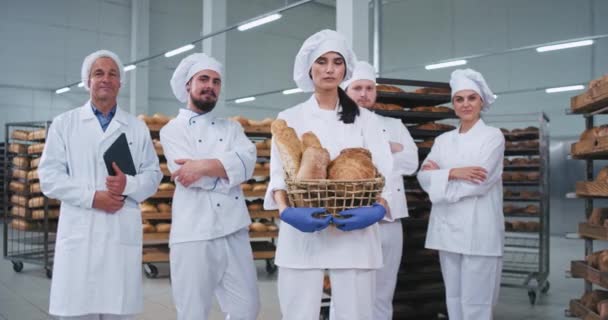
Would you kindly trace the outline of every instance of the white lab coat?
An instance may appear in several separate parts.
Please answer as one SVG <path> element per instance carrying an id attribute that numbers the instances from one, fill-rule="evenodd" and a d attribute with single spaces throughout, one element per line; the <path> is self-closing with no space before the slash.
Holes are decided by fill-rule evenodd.
<path id="1" fill-rule="evenodd" d="M 287 224 L 282 223 L 280 229 L 275 263 L 281 267 L 297 269 L 325 268 L 374 269 L 382 267 L 382 255 L 377 224 L 363 229 L 346 232 L 339 230 L 332 225 L 320 232 L 308 233 L 302 232 Z M 324 148 L 328 150 L 331 159 L 335 159 L 344 148 L 364 147 L 370 150 L 373 161 L 380 173 L 386 177 L 392 172 L 392 159 L 388 142 L 383 135 L 376 116 L 368 110 L 360 108 L 360 114 L 353 124 L 345 124 L 339 120 L 339 107 L 334 110 L 326 110 L 320 109 L 314 95 L 305 102 L 279 113 L 278 118 L 286 121 L 288 126 L 292 127 L 299 136 L 309 131 L 314 132 Z M 273 196 L 274 190 L 286 190 L 282 163 L 277 148 L 273 142 L 271 153 L 270 180 L 264 203 L 265 210 L 273 210 L 278 208 Z M 391 188 L 390 181 L 388 178 L 382 195 L 388 198 Z"/>
<path id="2" fill-rule="evenodd" d="M 216 117 L 211 113 L 200 115 L 187 109 L 180 109 L 179 115 L 162 128 L 160 134 L 161 142 L 170 172 L 175 172 L 180 166 L 174 163 L 175 159 L 218 159 L 223 165 L 228 177 L 227 179 L 221 178 L 203 177 L 187 188 L 177 182 L 172 205 L 172 224 L 170 236 L 170 244 L 184 242 L 214 239 L 228 235 L 248 226 L 251 222 L 240 184 L 252 177 L 256 159 L 256 147 L 245 135 L 242 127 L 236 122 Z"/>
<path id="3" fill-rule="evenodd" d="M 88 102 L 84 106 L 64 113 L 56 117 L 50 127 L 44 151 L 38 169 L 42 192 L 49 197 L 61 200 L 61 208 L 57 234 L 50 299 L 50 314 L 62 316 L 73 316 L 96 313 L 111 314 L 133 314 L 141 312 L 143 307 L 141 268 L 142 242 L 141 215 L 138 204 L 156 192 L 162 176 L 148 129 L 142 121 L 118 108 L 107 130 L 103 131 Z M 121 133 L 125 133 L 137 172 L 136 176 L 128 176 L 124 194 L 127 198 L 122 209 L 112 214 L 92 208 L 95 190 L 106 190 L 107 171 L 102 155 Z"/>
<path id="4" fill-rule="evenodd" d="M 393 165 L 393 172 L 385 178 L 392 180 L 390 184 L 393 188 L 389 198 L 386 199 L 391 210 L 391 214 L 386 216 L 383 220 L 389 222 L 409 216 L 408 211 L 403 180 L 403 175 L 411 175 L 415 173 L 418 168 L 418 149 L 414 141 L 409 132 L 401 120 L 382 116 L 378 116 L 381 128 L 386 140 L 399 143 L 403 146 L 403 150 L 396 153 L 392 153 Z"/>
<path id="5" fill-rule="evenodd" d="M 420 171 L 417 176 L 421 186 L 429 195 L 432 206 L 426 241 L 426 248 L 446 251 L 467 255 L 502 256 L 504 243 L 504 222 L 502 198 L 502 178 L 505 138 L 499 129 L 488 126 L 480 119 L 467 133 L 461 134 L 456 129 L 438 136 L 426 160 L 432 160 L 438 164 L 441 170 Z M 482 183 L 476 184 L 460 180 L 448 180 L 450 168 L 481 166 L 488 171 L 487 179 Z"/>

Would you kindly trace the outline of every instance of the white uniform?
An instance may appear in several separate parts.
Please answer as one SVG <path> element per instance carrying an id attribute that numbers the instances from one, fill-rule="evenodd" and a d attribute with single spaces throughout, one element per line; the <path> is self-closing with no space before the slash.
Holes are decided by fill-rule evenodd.
<path id="1" fill-rule="evenodd" d="M 392 320 L 392 302 L 397 281 L 397 276 L 403 253 L 403 231 L 400 218 L 409 217 L 403 180 L 403 175 L 412 175 L 418 168 L 418 149 L 408 130 L 400 120 L 386 117 L 378 116 L 384 133 L 388 141 L 400 143 L 403 147 L 402 151 L 393 154 L 393 172 L 386 178 L 391 180 L 392 191 L 391 196 L 386 199 L 392 213 L 379 223 L 382 247 L 384 266 L 376 271 L 376 300 L 374 306 L 374 320 Z"/>
<path id="2" fill-rule="evenodd" d="M 61 200 L 61 208 L 56 242 L 50 300 L 50 313 L 59 316 L 78 316 L 92 314 L 132 315 L 142 311 L 143 306 L 141 268 L 142 241 L 141 215 L 138 203 L 155 193 L 162 177 L 148 129 L 142 121 L 118 108 L 106 131 L 102 130 L 89 102 L 82 107 L 63 113 L 55 118 L 49 130 L 46 144 L 38 170 L 43 193 L 49 197 Z M 107 171 L 102 155 L 121 133 L 125 133 L 137 172 L 136 176 L 127 176 L 127 185 L 123 194 L 127 196 L 122 209 L 112 214 L 92 208 L 95 190 L 106 190 Z"/>
<path id="3" fill-rule="evenodd" d="M 502 179 L 504 148 L 504 137 L 500 130 L 487 126 L 481 119 L 466 133 L 460 134 L 457 129 L 438 136 L 427 158 L 437 163 L 441 170 L 419 171 L 418 179 L 422 187 L 428 194 L 433 203 L 426 240 L 426 248 L 439 250 L 442 270 L 446 287 L 447 306 L 450 319 L 491 319 L 493 306 L 496 302 L 499 288 L 504 240 L 504 222 L 502 200 Z M 487 178 L 483 183 L 475 184 L 461 180 L 448 180 L 450 168 L 477 166 L 485 168 L 488 173 Z"/>
<path id="4" fill-rule="evenodd" d="M 281 223 L 275 262 L 279 267 L 279 298 L 284 319 L 318 319 L 318 304 L 308 304 L 321 299 L 321 291 L 315 289 L 322 284 L 322 269 L 330 269 L 332 288 L 339 288 L 333 293 L 340 292 L 349 298 L 340 301 L 349 300 L 347 304 L 339 304 L 339 297 L 334 302 L 338 319 L 371 319 L 372 302 L 367 295 L 359 295 L 361 291 L 372 292 L 374 280 L 373 270 L 382 267 L 382 259 L 378 224 L 359 230 L 344 232 L 332 226 L 319 232 L 309 233 L 302 232 L 287 224 Z M 345 124 L 339 120 L 338 110 L 326 110 L 320 109 L 314 95 L 305 102 L 279 113 L 278 118 L 286 121 L 288 126 L 292 127 L 299 136 L 308 131 L 314 132 L 333 160 L 344 148 L 362 147 L 370 150 L 375 165 L 383 176 L 388 176 L 392 170 L 392 164 L 389 145 L 383 136 L 375 115 L 365 109 L 360 109 L 360 114 L 353 124 Z M 270 182 L 265 198 L 264 207 L 268 210 L 278 209 L 273 197 L 274 190 L 286 190 L 282 165 L 278 151 L 273 143 L 271 154 Z M 358 291 L 340 290 L 352 285 L 340 282 L 341 277 L 335 277 L 331 272 L 336 269 L 348 269 L 361 279 L 355 281 L 360 285 Z M 315 272 L 316 281 L 303 281 L 299 284 L 289 280 L 296 278 L 287 274 Z M 357 304 L 361 313 L 353 318 L 346 317 L 348 309 Z M 391 189 L 388 179 L 383 194 L 386 198 Z"/>
<path id="5" fill-rule="evenodd" d="M 180 168 L 174 161 L 178 159 L 219 159 L 227 174 L 227 178 L 203 177 L 187 188 L 177 183 L 172 205 L 172 224 L 170 236 L 171 255 L 170 260 L 173 295 L 179 319 L 207 319 L 214 293 L 218 299 L 223 311 L 232 319 L 256 319 L 259 307 L 256 272 L 247 230 L 250 220 L 240 184 L 252 177 L 256 159 L 255 145 L 246 137 L 241 126 L 236 122 L 216 117 L 210 113 L 200 115 L 186 109 L 180 109 L 178 116 L 167 124 L 160 132 L 161 142 L 170 171 L 174 172 Z"/>

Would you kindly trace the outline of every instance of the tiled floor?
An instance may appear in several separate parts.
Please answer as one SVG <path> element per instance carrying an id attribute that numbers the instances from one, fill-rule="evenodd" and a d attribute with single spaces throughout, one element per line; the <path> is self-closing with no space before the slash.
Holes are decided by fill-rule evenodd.
<path id="1" fill-rule="evenodd" d="M 580 296 L 583 289 L 583 281 L 576 279 L 567 279 L 565 272 L 569 267 L 570 260 L 583 258 L 583 241 L 567 239 L 560 237 L 551 237 L 551 273 L 550 278 L 551 288 L 548 294 L 541 297 L 537 305 L 531 306 L 528 301 L 528 296 L 526 290 L 511 288 L 503 288 L 501 292 L 500 301 L 496 311 L 495 319 L 563 319 L 566 306 L 571 298 Z M 52 319 L 47 313 L 50 282 L 40 267 L 26 264 L 22 273 L 14 273 L 11 262 L 4 260 L 0 260 L 0 320 L 29 320 Z M 164 320 L 175 319 L 175 312 L 173 306 L 169 281 L 166 277 L 158 279 L 144 279 L 145 312 L 136 319 L 156 320 L 160 319 Z M 258 280 L 262 304 L 259 319 L 268 320 L 280 319 L 276 287 L 276 275 L 270 276 L 266 274 L 263 261 L 258 266 Z M 217 306 L 212 314 L 211 319 L 224 319 Z M 167 271 L 165 267 L 159 266 L 161 274 Z"/>

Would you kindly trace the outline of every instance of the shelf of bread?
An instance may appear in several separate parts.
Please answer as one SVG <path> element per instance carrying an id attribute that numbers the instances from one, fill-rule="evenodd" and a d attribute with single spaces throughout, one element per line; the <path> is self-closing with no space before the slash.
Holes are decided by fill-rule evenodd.
<path id="1" fill-rule="evenodd" d="M 156 263 L 165 262 L 169 261 L 169 248 L 165 246 L 152 246 L 148 247 L 144 247 L 142 255 L 142 263 Z"/>
<path id="2" fill-rule="evenodd" d="M 151 132 L 159 132 L 163 126 L 167 124 L 172 118 L 160 113 L 155 113 L 154 115 L 150 116 L 143 114 L 138 115 L 139 119 L 145 122 Z"/>
<path id="3" fill-rule="evenodd" d="M 419 88 L 412 92 L 407 92 L 399 87 L 392 85 L 380 84 L 376 86 L 377 92 L 377 103 L 396 104 L 406 108 L 411 108 L 421 106 L 434 106 L 449 102 L 451 101 L 450 90 L 449 88 Z"/>
<path id="4" fill-rule="evenodd" d="M 253 175 L 255 177 L 267 177 L 270 175 L 269 162 L 267 162 L 263 164 L 261 163 L 256 163 L 256 166 L 254 170 Z M 267 163 L 268 165 L 265 164 Z"/>
<path id="5" fill-rule="evenodd" d="M 13 217 L 28 220 L 44 220 L 46 216 L 49 219 L 57 219 L 59 216 L 59 208 L 55 207 L 56 208 L 49 208 L 47 211 L 43 208 L 35 209 L 31 209 L 16 205 L 13 205 L 10 210 L 10 215 Z"/>
<path id="6" fill-rule="evenodd" d="M 540 215 L 540 207 L 536 205 L 528 205 L 524 207 L 512 205 L 513 204 L 508 204 L 503 206 L 503 212 L 505 216 L 516 216 L 539 217 Z"/>
<path id="7" fill-rule="evenodd" d="M 13 217 L 8 225 L 12 229 L 22 231 L 27 231 L 40 232 L 45 230 L 45 222 L 40 220 L 36 221 L 29 221 L 25 219 Z M 57 225 L 57 221 L 48 221 L 48 232 L 55 232 Z"/>
<path id="8" fill-rule="evenodd" d="M 457 117 L 451 108 L 440 106 L 435 107 L 431 106 L 421 106 L 410 109 L 403 109 L 401 106 L 393 104 L 386 104 L 378 103 L 370 110 L 380 115 L 405 120 L 409 123 L 416 122 L 416 123 L 447 119 L 453 119 Z"/>
<path id="9" fill-rule="evenodd" d="M 537 221 L 531 221 L 515 220 L 513 221 L 505 221 L 505 231 L 515 233 L 538 233 L 541 228 L 541 223 Z"/>
<path id="10" fill-rule="evenodd" d="M 46 137 L 47 131 L 45 127 L 41 129 L 24 130 L 20 129 L 14 130 L 11 133 L 10 137 L 14 140 L 18 140 L 26 142 L 39 141 L 44 141 Z"/>
<path id="11" fill-rule="evenodd" d="M 250 231 L 249 234 L 250 238 L 254 239 L 255 238 L 274 238 L 278 237 L 278 230 L 274 230 L 276 231 Z"/>
<path id="12" fill-rule="evenodd" d="M 500 129 L 505 137 L 505 140 L 511 141 L 524 140 L 530 140 L 539 139 L 539 128 L 537 127 L 531 126 L 526 128 L 519 128 L 510 130 L 503 128 Z"/>
<path id="13" fill-rule="evenodd" d="M 605 75 L 597 79 L 591 80 L 588 85 L 588 89 L 583 93 L 571 98 L 571 112 L 575 114 L 586 114 L 595 112 L 608 106 L 608 75 Z"/>
<path id="14" fill-rule="evenodd" d="M 578 232 L 581 237 L 598 240 L 608 240 L 608 227 L 601 225 L 596 225 L 586 222 L 582 223 L 579 223 L 578 228 Z"/>
<path id="15" fill-rule="evenodd" d="M 276 246 L 274 243 L 267 241 L 250 241 L 251 245 L 253 254 L 253 258 L 257 260 L 262 259 L 273 259 L 275 256 Z"/>
<path id="16" fill-rule="evenodd" d="M 154 195 L 149 198 L 151 199 L 165 199 L 172 198 L 175 191 L 175 185 L 172 183 L 167 182 L 165 183 L 161 183 L 158 190 Z"/>
<path id="17" fill-rule="evenodd" d="M 579 299 L 574 299 L 570 301 L 569 311 L 570 315 L 586 320 L 599 320 L 608 318 L 608 291 L 596 289 L 586 293 Z"/>
<path id="18" fill-rule="evenodd" d="M 409 132 L 414 139 L 435 138 L 435 137 L 444 133 L 448 131 L 454 130 L 456 127 L 452 125 L 441 123 L 431 122 L 422 124 L 408 127 Z"/>
<path id="19" fill-rule="evenodd" d="M 581 278 L 594 284 L 608 289 L 608 251 L 600 251 L 586 257 L 586 260 L 576 261 L 571 261 L 570 275 L 574 278 Z"/>
<path id="20" fill-rule="evenodd" d="M 143 236 L 143 241 L 146 242 L 154 241 L 159 240 L 168 241 L 169 239 L 169 233 L 167 232 L 150 232 L 148 233 L 144 233 Z"/>
<path id="21" fill-rule="evenodd" d="M 585 130 L 580 136 L 579 141 L 571 145 L 571 151 L 570 153 L 574 159 L 608 159 L 608 125 L 602 125 Z"/>

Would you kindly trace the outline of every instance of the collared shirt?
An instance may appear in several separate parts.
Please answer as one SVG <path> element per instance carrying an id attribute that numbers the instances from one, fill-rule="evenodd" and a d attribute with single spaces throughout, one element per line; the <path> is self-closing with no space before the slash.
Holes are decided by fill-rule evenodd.
<path id="1" fill-rule="evenodd" d="M 94 113 L 100 124 L 103 131 L 105 132 L 116 112 L 117 106 L 114 106 L 110 111 L 106 117 L 101 111 L 97 109 L 95 105 L 91 102 L 91 107 Z"/>

